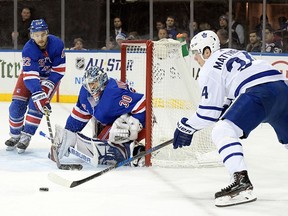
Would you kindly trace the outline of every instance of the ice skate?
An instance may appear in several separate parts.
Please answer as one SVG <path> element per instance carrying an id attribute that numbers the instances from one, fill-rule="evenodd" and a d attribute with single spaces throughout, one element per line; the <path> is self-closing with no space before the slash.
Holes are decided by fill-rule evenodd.
<path id="1" fill-rule="evenodd" d="M 15 149 L 16 147 L 16 145 L 20 139 L 20 135 L 18 136 L 14 136 L 9 139 L 5 142 L 6 147 L 7 146 L 6 150 L 9 151 L 11 151 Z"/>
<path id="2" fill-rule="evenodd" d="M 27 148 L 29 145 L 31 139 L 31 135 L 27 133 L 22 132 L 20 138 L 19 142 L 18 142 L 16 147 L 17 147 L 18 154 L 20 154 L 24 153 Z"/>
<path id="3" fill-rule="evenodd" d="M 227 187 L 223 189 L 215 194 L 215 205 L 218 207 L 224 207 L 228 206 L 235 205 L 256 201 L 257 197 L 253 194 L 253 186 L 249 179 L 247 172 L 248 171 L 242 171 L 240 172 L 236 172 L 233 174 L 234 180 L 234 182 L 232 183 Z"/>

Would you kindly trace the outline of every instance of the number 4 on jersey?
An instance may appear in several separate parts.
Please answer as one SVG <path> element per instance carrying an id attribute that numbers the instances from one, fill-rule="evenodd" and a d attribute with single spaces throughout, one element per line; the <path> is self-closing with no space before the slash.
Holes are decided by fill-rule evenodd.
<path id="1" fill-rule="evenodd" d="M 204 98 L 207 99 L 208 99 L 208 87 L 206 86 L 204 86 L 202 92 L 202 96 L 206 97 Z"/>

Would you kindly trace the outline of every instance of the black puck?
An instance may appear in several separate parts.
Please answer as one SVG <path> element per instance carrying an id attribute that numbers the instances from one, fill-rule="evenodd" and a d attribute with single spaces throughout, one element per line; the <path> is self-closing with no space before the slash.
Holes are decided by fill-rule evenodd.
<path id="1" fill-rule="evenodd" d="M 49 190 L 49 188 L 47 187 L 41 187 L 40 186 L 39 191 L 44 192 L 48 192 Z"/>

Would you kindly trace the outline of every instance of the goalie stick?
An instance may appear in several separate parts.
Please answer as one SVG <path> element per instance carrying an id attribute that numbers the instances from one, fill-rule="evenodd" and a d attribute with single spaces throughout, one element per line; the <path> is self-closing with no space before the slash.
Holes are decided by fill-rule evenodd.
<path id="1" fill-rule="evenodd" d="M 56 149 L 56 146 L 54 142 L 53 134 L 50 120 L 49 113 L 50 111 L 46 108 L 44 108 L 45 112 L 46 120 L 50 137 L 51 142 L 52 146 L 51 147 L 52 155 L 49 156 L 51 156 L 50 159 L 53 160 L 52 157 L 54 158 L 57 165 L 58 169 L 65 170 L 80 170 L 84 167 L 80 164 L 61 164 L 58 157 Z"/>
<path id="2" fill-rule="evenodd" d="M 54 173 L 49 173 L 48 176 L 49 180 L 55 183 L 56 184 L 66 187 L 71 188 L 78 186 L 93 179 L 98 177 L 110 171 L 120 167 L 124 165 L 140 158 L 158 150 L 172 143 L 173 141 L 173 139 L 171 139 L 167 141 L 162 143 L 143 152 L 133 157 L 131 157 L 123 161 L 109 167 L 101 171 L 82 179 L 74 181 L 72 180 L 68 180 Z"/>
<path id="3" fill-rule="evenodd" d="M 93 158 L 79 151 L 75 148 L 71 146 L 70 146 L 68 150 L 69 152 L 70 153 L 79 158 L 83 161 L 87 163 L 92 165 L 93 166 L 97 166 L 98 164 L 98 159 Z M 42 131 L 40 131 L 39 134 L 40 135 L 50 140 L 51 140 L 51 139 L 47 134 Z"/>

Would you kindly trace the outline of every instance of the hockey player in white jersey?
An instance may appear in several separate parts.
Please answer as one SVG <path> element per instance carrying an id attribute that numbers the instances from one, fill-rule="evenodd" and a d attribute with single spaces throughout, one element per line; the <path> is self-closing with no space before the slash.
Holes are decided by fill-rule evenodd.
<path id="1" fill-rule="evenodd" d="M 255 201 L 257 199 L 253 192 L 253 186 L 248 176 L 247 169 L 244 159 L 244 154 L 240 139 L 247 138 L 250 132 L 254 129 L 261 123 L 269 123 L 274 129 L 280 142 L 286 147 L 288 143 L 288 88 L 284 81 L 284 76 L 270 64 L 263 60 L 257 60 L 245 51 L 230 49 L 220 49 L 220 44 L 217 35 L 212 31 L 203 31 L 194 36 L 191 41 L 190 48 L 195 60 L 200 64 L 201 68 L 199 75 L 199 85 L 202 90 L 201 101 L 195 113 L 188 118 L 184 117 L 178 122 L 174 134 L 174 140 L 173 145 L 175 149 L 190 145 L 194 133 L 214 123 L 216 123 L 212 131 L 212 139 L 216 146 L 224 164 L 231 176 L 233 176 L 233 182 L 229 185 L 215 194 L 215 205 L 220 207 Z"/>

